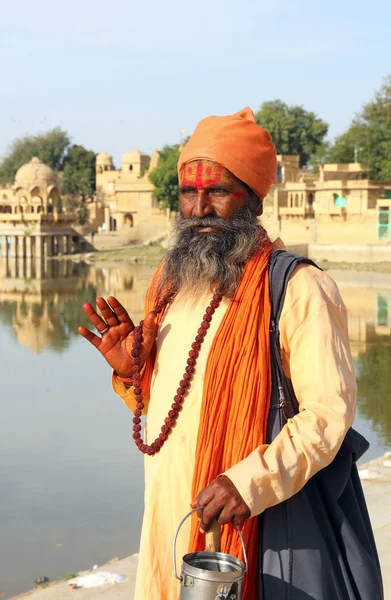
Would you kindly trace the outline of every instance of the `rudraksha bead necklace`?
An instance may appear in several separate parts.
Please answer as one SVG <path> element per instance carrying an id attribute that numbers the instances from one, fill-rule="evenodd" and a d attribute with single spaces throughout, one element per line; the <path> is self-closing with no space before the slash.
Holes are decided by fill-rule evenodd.
<path id="1" fill-rule="evenodd" d="M 218 294 L 214 294 L 212 300 L 206 310 L 194 341 L 189 352 L 185 371 L 177 389 L 174 401 L 164 423 L 161 428 L 161 432 L 152 444 L 149 445 L 145 444 L 141 436 L 141 416 L 144 405 L 141 387 L 141 377 L 140 372 L 141 368 L 140 351 L 143 340 L 143 320 L 134 330 L 134 337 L 131 354 L 133 365 L 133 377 L 134 393 L 136 401 L 136 410 L 134 411 L 133 426 L 133 438 L 140 451 L 151 456 L 160 450 L 167 439 L 170 432 L 175 425 L 183 406 L 186 392 L 190 387 L 197 359 L 202 345 L 214 313 L 222 300 L 222 296 Z M 172 296 L 165 299 L 165 301 L 155 306 L 152 312 L 156 315 L 162 312 L 168 303 L 172 300 Z"/>

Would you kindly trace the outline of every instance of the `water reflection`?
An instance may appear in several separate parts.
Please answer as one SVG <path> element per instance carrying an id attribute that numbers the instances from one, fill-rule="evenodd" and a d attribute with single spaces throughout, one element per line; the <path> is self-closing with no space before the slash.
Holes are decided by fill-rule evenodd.
<path id="1" fill-rule="evenodd" d="M 358 405 L 358 409 L 361 415 L 372 422 L 373 428 L 384 441 L 387 445 L 391 446 L 391 404 L 390 400 L 391 380 L 391 373 L 390 369 L 391 361 L 391 346 L 379 346 L 368 348 L 366 352 L 360 355 L 358 361 L 358 384 L 359 390 Z"/>
<path id="2" fill-rule="evenodd" d="M 0 261 L 0 379 L 2 383 L 2 417 L 0 421 L 0 480 L 3 484 L 0 499 L 0 579 L 5 598 L 30 588 L 37 575 L 46 574 L 55 579 L 77 570 L 90 568 L 94 564 L 102 564 L 114 556 L 125 556 L 137 551 L 141 525 L 143 494 L 143 461 L 131 437 L 131 414 L 110 389 L 110 371 L 103 358 L 77 334 L 77 325 L 87 323 L 82 307 L 84 301 L 94 302 L 96 296 L 116 295 L 136 322 L 142 318 L 144 295 L 155 268 L 151 265 L 98 262 L 91 265 L 63 260 L 36 261 Z M 371 442 L 371 450 L 365 456 L 364 461 L 384 453 L 391 440 L 391 404 L 388 399 L 390 387 L 391 276 L 371 273 L 332 272 L 349 310 L 350 337 L 358 374 L 359 390 L 357 427 Z"/>
<path id="3" fill-rule="evenodd" d="M 78 336 L 77 329 L 78 324 L 90 325 L 82 309 L 84 301 L 94 303 L 96 296 L 116 295 L 129 311 L 132 318 L 137 321 L 142 318 L 144 295 L 155 268 L 151 265 L 98 262 L 92 265 L 65 260 L 26 261 L 26 259 L 0 261 L 0 322 L 12 329 L 20 345 L 38 354 L 45 348 L 61 353 L 69 345 L 72 338 Z M 349 323 L 352 352 L 356 361 L 359 389 L 358 409 L 361 415 L 372 423 L 373 428 L 386 444 L 391 444 L 391 404 L 388 400 L 391 378 L 389 367 L 391 356 L 391 275 L 378 273 L 334 272 L 328 273 L 336 280 L 349 312 Z"/>
<path id="4" fill-rule="evenodd" d="M 123 302 L 135 320 L 142 319 L 144 294 L 155 267 L 143 265 L 89 264 L 82 262 L 78 263 L 68 260 L 36 260 L 17 259 L 0 261 L 0 323 L 12 328 L 20 345 L 31 350 L 38 355 L 45 347 L 60 352 L 67 348 L 71 339 L 78 335 L 77 328 L 80 324 L 90 326 L 83 310 L 83 303 L 88 302 L 94 303 L 97 296 L 115 295 Z"/>
<path id="5" fill-rule="evenodd" d="M 358 388 L 359 392 L 357 406 L 360 417 L 371 422 L 373 430 L 386 446 L 391 445 L 391 405 L 390 401 L 391 379 L 390 365 L 391 361 L 391 275 L 382 273 L 354 272 L 335 272 L 328 273 L 336 280 L 348 310 L 349 318 L 349 334 L 353 355 L 355 359 Z"/>

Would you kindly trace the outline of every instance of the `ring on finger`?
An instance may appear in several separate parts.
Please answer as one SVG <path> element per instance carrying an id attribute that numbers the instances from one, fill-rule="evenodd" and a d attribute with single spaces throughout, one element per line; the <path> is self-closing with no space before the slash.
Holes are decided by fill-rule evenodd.
<path id="1" fill-rule="evenodd" d="M 98 332 L 102 335 L 107 332 L 110 328 L 108 325 L 102 330 Z"/>

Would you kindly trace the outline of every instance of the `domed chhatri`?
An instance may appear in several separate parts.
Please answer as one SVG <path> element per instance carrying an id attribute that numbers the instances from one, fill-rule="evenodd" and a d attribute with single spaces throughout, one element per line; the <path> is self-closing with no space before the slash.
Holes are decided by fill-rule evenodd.
<path id="1" fill-rule="evenodd" d="M 42 162 L 38 157 L 34 157 L 26 164 L 20 167 L 16 174 L 14 183 L 0 190 L 0 256 L 7 258 L 34 258 L 39 259 L 55 255 L 70 254 L 78 251 L 83 243 L 80 239 L 78 232 L 73 229 L 73 225 L 76 221 L 77 215 L 72 209 L 68 209 L 61 201 L 60 190 L 57 185 L 56 174 L 50 167 Z"/>
<path id="2" fill-rule="evenodd" d="M 102 152 L 104 153 L 99 153 L 96 157 L 96 163 L 99 164 L 111 164 L 113 161 L 113 157 L 106 152 Z"/>
<path id="3" fill-rule="evenodd" d="M 158 234 L 167 230 L 168 224 L 168 217 L 166 213 L 161 211 L 158 202 L 153 196 L 154 186 L 149 177 L 149 173 L 158 165 L 159 153 L 155 150 L 152 158 L 135 147 L 133 150 L 122 155 L 122 164 L 119 169 L 115 168 L 112 156 L 106 152 L 99 153 L 96 158 L 96 188 L 98 196 L 103 199 L 105 205 L 104 210 L 104 231 L 113 231 L 126 230 L 134 227 L 136 231 L 130 239 L 138 239 L 139 226 L 145 223 L 148 228 L 148 236 Z"/>
<path id="4" fill-rule="evenodd" d="M 20 167 L 15 176 L 15 187 L 21 187 L 28 190 L 35 186 L 48 187 L 52 185 L 56 185 L 56 176 L 53 170 L 42 162 L 39 158 L 33 157 L 30 162 Z"/>
<path id="5" fill-rule="evenodd" d="M 111 155 L 110 155 L 106 152 L 105 152 L 98 154 L 96 157 L 96 170 L 97 174 L 100 174 L 106 171 L 113 171 L 114 169 L 113 159 Z"/>

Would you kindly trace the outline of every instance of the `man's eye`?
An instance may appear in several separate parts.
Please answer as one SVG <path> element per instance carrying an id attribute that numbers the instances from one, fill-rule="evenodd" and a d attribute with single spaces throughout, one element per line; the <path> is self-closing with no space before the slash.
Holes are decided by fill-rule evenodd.
<path id="1" fill-rule="evenodd" d="M 226 195 L 228 191 L 222 188 L 214 188 L 209 191 L 209 194 L 216 195 Z"/>
<path id="2" fill-rule="evenodd" d="M 180 194 L 181 196 L 186 197 L 192 197 L 198 194 L 197 190 L 193 189 L 186 189 L 180 192 Z"/>

